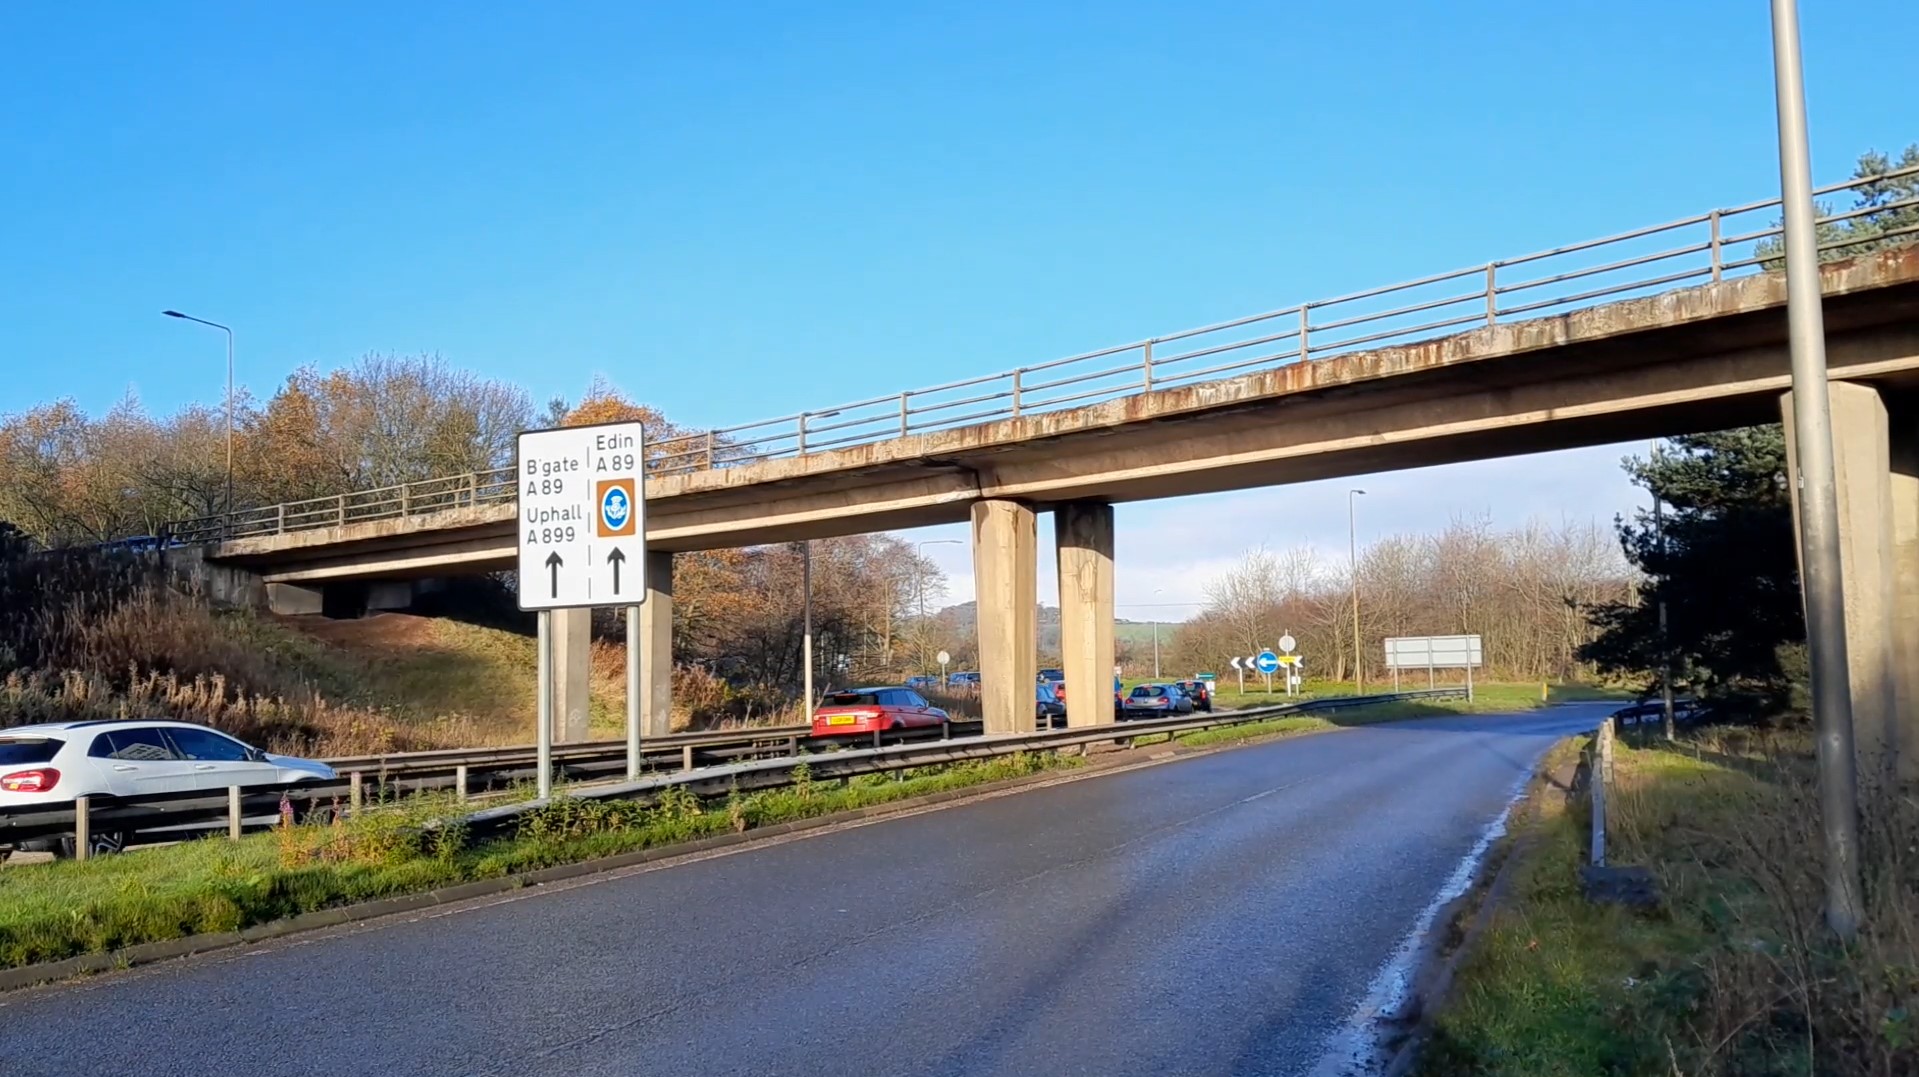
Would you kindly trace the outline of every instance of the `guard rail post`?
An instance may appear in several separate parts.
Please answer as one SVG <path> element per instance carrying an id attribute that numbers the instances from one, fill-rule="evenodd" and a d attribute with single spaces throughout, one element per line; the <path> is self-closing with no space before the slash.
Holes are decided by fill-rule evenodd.
<path id="1" fill-rule="evenodd" d="M 694 747 L 690 744 L 682 746 L 682 770 L 689 771 L 695 769 L 694 764 Z"/>
<path id="2" fill-rule="evenodd" d="M 1710 232 L 1710 241 L 1711 281 L 1718 284 L 1722 279 L 1721 210 L 1715 209 L 1709 214 Z"/>
<path id="3" fill-rule="evenodd" d="M 462 802 L 468 800 L 468 783 L 469 773 L 467 764 L 458 764 L 455 769 L 455 784 L 456 798 Z"/>
<path id="4" fill-rule="evenodd" d="M 1590 766 L 1591 806 L 1592 812 L 1590 861 L 1593 866 L 1602 867 L 1606 865 L 1606 782 L 1612 754 L 1611 746 L 1613 723 L 1610 717 L 1601 723 L 1595 736 L 1593 756 Z"/>
<path id="5" fill-rule="evenodd" d="M 243 826 L 242 805 L 242 791 L 240 786 L 229 786 L 227 790 L 228 796 L 228 836 L 230 840 L 237 841 L 242 835 Z"/>
<path id="6" fill-rule="evenodd" d="M 357 815 L 361 812 L 364 802 L 364 793 L 362 772 L 356 770 L 349 774 L 349 802 L 351 814 Z"/>
<path id="7" fill-rule="evenodd" d="M 79 860 L 86 860 L 90 852 L 91 831 L 90 822 L 90 797 L 82 795 L 76 798 L 74 806 L 75 818 L 74 859 Z"/>

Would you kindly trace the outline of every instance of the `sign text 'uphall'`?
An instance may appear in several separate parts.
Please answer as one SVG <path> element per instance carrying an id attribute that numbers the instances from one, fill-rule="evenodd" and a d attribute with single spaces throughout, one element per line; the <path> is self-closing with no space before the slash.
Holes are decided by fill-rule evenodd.
<path id="1" fill-rule="evenodd" d="M 643 470 L 644 431 L 638 422 L 622 422 L 524 432 L 518 436 L 515 474 L 518 485 L 517 570 L 519 607 L 525 610 L 635 604 L 644 600 L 645 535 Z"/>

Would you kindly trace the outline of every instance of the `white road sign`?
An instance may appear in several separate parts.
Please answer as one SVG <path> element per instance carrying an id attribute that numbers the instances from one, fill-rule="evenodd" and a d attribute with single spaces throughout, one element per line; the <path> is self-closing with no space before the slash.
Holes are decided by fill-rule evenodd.
<path id="1" fill-rule="evenodd" d="M 1290 634 L 1283 634 L 1279 641 L 1279 647 L 1282 652 L 1291 652 L 1295 649 L 1296 641 Z"/>
<path id="2" fill-rule="evenodd" d="M 636 604 L 644 599 L 645 530 L 643 484 L 644 432 L 636 421 L 525 432 L 519 435 L 515 475 L 518 483 L 518 603 L 522 610 Z"/>
<path id="3" fill-rule="evenodd" d="M 1231 669 L 1232 668 L 1237 671 L 1242 670 L 1242 662 L 1241 658 L 1237 656 L 1233 656 L 1230 660 Z"/>

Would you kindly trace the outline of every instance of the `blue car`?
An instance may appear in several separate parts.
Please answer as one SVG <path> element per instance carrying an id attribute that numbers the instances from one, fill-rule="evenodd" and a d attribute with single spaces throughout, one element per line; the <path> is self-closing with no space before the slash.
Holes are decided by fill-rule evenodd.
<path id="1" fill-rule="evenodd" d="M 904 683 L 904 687 L 919 691 L 939 688 L 939 677 L 922 675 L 907 678 Z"/>

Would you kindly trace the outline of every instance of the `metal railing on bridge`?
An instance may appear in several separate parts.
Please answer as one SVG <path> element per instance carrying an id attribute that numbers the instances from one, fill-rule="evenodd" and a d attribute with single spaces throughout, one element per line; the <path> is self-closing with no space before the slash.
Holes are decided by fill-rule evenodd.
<path id="1" fill-rule="evenodd" d="M 1135 341 L 989 375 L 893 393 L 748 424 L 661 439 L 649 445 L 649 474 L 665 475 L 738 466 L 1070 408 L 1378 347 L 1657 293 L 1675 286 L 1767 271 L 1779 262 L 1781 228 L 1767 219 L 1781 204 L 1772 199 L 1715 210 L 1614 235 Z M 513 501 L 516 492 L 512 468 L 505 467 L 192 519 L 169 525 L 168 540 L 190 542 L 279 533 Z M 1918 196 L 1820 216 L 1825 227 L 1885 214 L 1897 225 L 1864 239 L 1822 230 L 1820 250 L 1860 253 L 1886 241 L 1919 234 L 1919 222 L 1903 223 L 1919 210 Z M 1884 193 L 1887 181 L 1919 174 L 1917 166 L 1817 189 L 1818 196 L 1861 189 Z"/>

